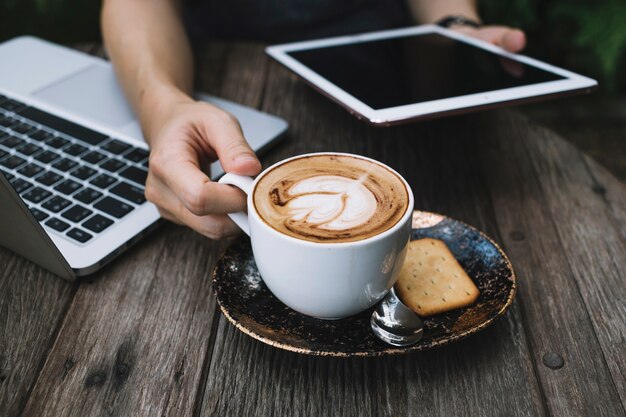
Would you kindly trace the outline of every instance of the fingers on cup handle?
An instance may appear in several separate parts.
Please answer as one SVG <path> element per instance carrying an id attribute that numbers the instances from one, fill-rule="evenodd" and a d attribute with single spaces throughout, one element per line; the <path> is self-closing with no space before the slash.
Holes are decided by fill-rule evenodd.
<path id="1" fill-rule="evenodd" d="M 201 234 L 211 239 L 218 239 L 235 235 L 239 228 L 225 215 L 221 214 L 205 215 L 196 215 L 189 210 L 175 193 L 167 185 L 160 181 L 152 175 L 149 175 L 146 187 L 146 196 L 148 200 L 157 205 L 159 212 L 163 218 L 178 224 L 187 226 Z M 231 187 L 224 186 L 227 190 Z M 240 194 L 240 192 L 232 190 Z"/>
<path id="2" fill-rule="evenodd" d="M 245 205 L 245 197 L 239 190 L 211 181 L 206 174 L 202 172 L 196 164 L 190 161 L 179 161 L 181 162 L 170 163 L 158 168 L 153 165 L 154 169 L 161 171 L 158 176 L 165 184 L 178 198 L 185 207 L 193 214 L 199 216 L 211 214 L 224 214 L 241 210 Z"/>
<path id="3" fill-rule="evenodd" d="M 254 180 L 250 177 L 231 173 L 227 173 L 220 178 L 219 183 L 231 185 L 235 186 L 243 191 L 244 193 L 249 194 L 251 193 Z"/>
<path id="4" fill-rule="evenodd" d="M 252 188 L 254 180 L 250 177 L 229 173 L 228 173 L 220 178 L 219 183 L 226 185 L 231 185 L 239 188 L 248 195 L 252 192 Z M 238 226 L 247 234 L 250 235 L 250 230 L 248 217 L 244 212 L 229 213 L 228 215 L 231 219 Z"/>

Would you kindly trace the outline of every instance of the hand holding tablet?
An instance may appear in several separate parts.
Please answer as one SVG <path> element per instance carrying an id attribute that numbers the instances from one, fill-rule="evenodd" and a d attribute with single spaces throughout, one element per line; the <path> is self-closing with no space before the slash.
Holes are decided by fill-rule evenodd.
<path id="1" fill-rule="evenodd" d="M 414 27 L 272 46 L 266 50 L 269 55 L 293 71 L 314 87 L 359 117 L 375 125 L 389 125 L 412 120 L 436 117 L 524 101 L 533 101 L 567 93 L 590 91 L 597 85 L 596 81 L 525 56 L 509 53 L 496 46 L 460 33 L 432 25 Z"/>

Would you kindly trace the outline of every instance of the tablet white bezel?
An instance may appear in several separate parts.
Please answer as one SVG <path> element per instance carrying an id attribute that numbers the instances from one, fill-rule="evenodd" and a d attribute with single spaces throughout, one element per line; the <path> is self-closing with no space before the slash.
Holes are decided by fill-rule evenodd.
<path id="1" fill-rule="evenodd" d="M 413 27 L 381 31 L 271 46 L 266 48 L 266 53 L 287 67 L 350 111 L 361 116 L 373 124 L 391 124 L 406 120 L 479 107 L 549 95 L 575 90 L 590 89 L 598 85 L 595 80 L 585 77 L 526 56 L 510 53 L 499 47 L 463 34 L 434 25 L 423 25 Z M 289 52 L 356 43 L 428 33 L 436 33 L 486 50 L 510 59 L 565 77 L 565 79 L 540 83 L 531 85 L 484 92 L 375 110 L 369 106 L 290 56 Z"/>

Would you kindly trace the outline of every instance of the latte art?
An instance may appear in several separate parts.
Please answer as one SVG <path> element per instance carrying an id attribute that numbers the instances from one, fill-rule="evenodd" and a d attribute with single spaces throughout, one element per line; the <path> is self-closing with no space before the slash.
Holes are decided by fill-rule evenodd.
<path id="1" fill-rule="evenodd" d="M 364 239 L 380 233 L 394 225 L 405 213 L 408 202 L 407 190 L 398 176 L 382 166 L 373 162 L 355 157 L 336 155 L 316 155 L 292 160 L 271 170 L 258 182 L 253 194 L 255 208 L 264 221 L 279 231 L 301 239 L 322 242 L 344 242 Z"/>
<path id="2" fill-rule="evenodd" d="M 289 200 L 286 204 L 292 222 L 301 222 L 316 226 L 323 229 L 332 230 L 347 230 L 364 224 L 375 214 L 377 205 L 376 198 L 363 184 L 361 179 L 355 180 L 338 176 L 322 175 L 305 179 L 293 185 L 287 192 Z"/>

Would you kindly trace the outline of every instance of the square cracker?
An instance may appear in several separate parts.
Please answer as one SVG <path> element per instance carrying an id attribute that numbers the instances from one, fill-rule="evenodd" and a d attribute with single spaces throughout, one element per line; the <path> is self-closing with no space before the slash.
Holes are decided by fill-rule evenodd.
<path id="1" fill-rule="evenodd" d="M 475 302 L 479 295 L 479 290 L 457 261 L 444 242 L 435 239 L 426 238 L 409 242 L 406 259 L 401 269 L 398 280 L 395 285 L 396 292 L 405 305 L 421 316 L 428 316 L 467 306 Z"/>

